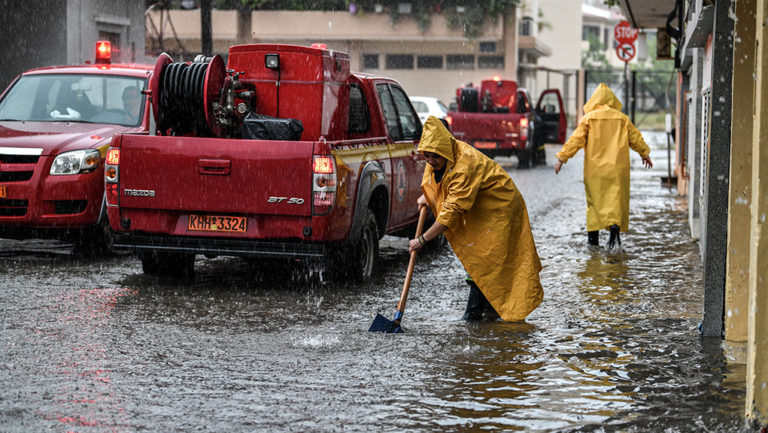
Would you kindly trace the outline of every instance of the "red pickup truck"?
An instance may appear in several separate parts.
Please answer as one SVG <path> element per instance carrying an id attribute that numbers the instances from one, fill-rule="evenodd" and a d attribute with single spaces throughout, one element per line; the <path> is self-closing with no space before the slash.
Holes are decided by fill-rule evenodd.
<path id="1" fill-rule="evenodd" d="M 416 202 L 426 161 L 417 151 L 422 125 L 404 90 L 395 80 L 350 72 L 348 54 L 323 48 L 270 44 L 231 46 L 226 67 L 220 56 L 176 64 L 166 54 L 159 57 L 149 88 L 157 129 L 149 134 L 117 134 L 108 150 L 105 174 L 109 220 L 114 233 L 114 249 L 134 251 L 141 257 L 144 273 L 191 273 L 196 255 L 250 256 L 265 259 L 300 259 L 347 271 L 364 280 L 371 278 L 376 264 L 379 239 L 386 234 L 411 234 L 419 217 Z"/>
<path id="2" fill-rule="evenodd" d="M 74 241 L 77 250 L 84 253 L 104 251 L 104 230 L 108 228 L 104 196 L 104 156 L 114 133 L 143 131 L 148 129 L 149 117 L 146 109 L 146 96 L 140 92 L 147 88 L 152 65 L 110 64 L 109 44 L 101 41 L 97 46 L 97 64 L 52 67 L 30 70 L 19 75 L 0 96 L 0 237 L 20 239 L 31 238 L 57 238 Z"/>
<path id="3" fill-rule="evenodd" d="M 448 112 L 446 119 L 455 137 L 470 144 L 490 157 L 517 155 L 520 167 L 529 167 L 546 162 L 544 144 L 549 143 L 564 143 L 566 131 L 566 119 L 561 95 L 558 89 L 548 89 L 542 93 L 535 107 L 527 90 L 518 87 L 516 82 L 495 77 L 491 80 L 483 80 L 479 88 L 469 85 L 456 89 L 456 110 Z"/>

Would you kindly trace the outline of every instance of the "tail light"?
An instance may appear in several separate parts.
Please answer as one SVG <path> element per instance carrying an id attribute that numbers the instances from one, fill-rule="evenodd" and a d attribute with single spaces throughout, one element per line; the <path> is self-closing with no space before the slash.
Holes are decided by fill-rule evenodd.
<path id="1" fill-rule="evenodd" d="M 120 153 L 120 149 L 118 148 L 111 147 L 107 150 L 105 169 L 105 188 L 107 205 L 112 206 L 117 206 L 119 203 L 119 175 Z"/>
<path id="2" fill-rule="evenodd" d="M 312 204 L 313 208 L 312 211 L 313 215 L 324 215 L 329 213 L 332 209 L 336 200 L 336 164 L 334 156 L 330 155 L 314 155 L 313 166 Z"/>
<path id="3" fill-rule="evenodd" d="M 519 123 L 520 131 L 520 136 L 523 141 L 527 140 L 528 129 L 528 125 L 529 121 L 528 118 L 524 117 L 520 119 L 520 125 Z"/>
<path id="4" fill-rule="evenodd" d="M 445 119 L 449 126 L 452 128 L 452 124 L 453 120 L 451 116 L 446 116 Z"/>

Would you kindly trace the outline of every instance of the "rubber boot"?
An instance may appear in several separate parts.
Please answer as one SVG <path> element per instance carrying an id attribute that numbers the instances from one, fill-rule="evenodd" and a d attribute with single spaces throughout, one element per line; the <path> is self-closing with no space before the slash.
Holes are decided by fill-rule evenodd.
<path id="1" fill-rule="evenodd" d="M 461 320 L 473 321 L 480 320 L 495 320 L 499 318 L 498 314 L 477 286 L 471 279 L 467 279 L 470 289 L 466 310 Z"/>
<path id="2" fill-rule="evenodd" d="M 615 224 L 610 226 L 610 237 L 607 248 L 611 250 L 621 246 L 620 233 L 620 229 L 618 225 Z"/>
<path id="3" fill-rule="evenodd" d="M 599 231 L 588 231 L 588 244 L 591 245 L 599 245 Z"/>

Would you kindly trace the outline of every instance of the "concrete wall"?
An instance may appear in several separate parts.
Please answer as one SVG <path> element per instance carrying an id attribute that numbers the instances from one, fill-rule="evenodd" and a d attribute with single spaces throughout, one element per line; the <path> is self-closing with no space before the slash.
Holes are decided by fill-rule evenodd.
<path id="1" fill-rule="evenodd" d="M 104 32 L 119 35 L 120 45 L 115 47 L 116 60 L 144 62 L 144 2 L 140 0 L 45 0 L 31 2 L 10 0 L 0 0 L 0 38 L 5 46 L 0 52 L 0 64 L 4 65 L 0 73 L 0 87 L 4 89 L 18 74 L 32 68 L 55 65 L 80 64 L 94 59 L 95 43 Z"/>
<path id="2" fill-rule="evenodd" d="M 541 20 L 545 23 L 545 27 L 538 34 L 539 39 L 545 44 L 552 49 L 552 56 L 542 57 L 538 63 L 540 67 L 573 73 L 569 76 L 552 72 L 540 71 L 537 76 L 538 89 L 532 89 L 535 95 L 548 88 L 556 88 L 560 90 L 566 104 L 566 111 L 571 115 L 582 109 L 576 103 L 577 92 L 576 71 L 581 68 L 581 39 L 582 23 L 581 6 L 580 2 L 572 1 L 564 2 L 560 0 L 539 0 L 539 5 L 541 12 Z M 563 35 L 572 35 L 573 37 L 563 37 Z"/>
<path id="3" fill-rule="evenodd" d="M 766 221 L 768 213 L 768 150 L 765 145 L 768 141 L 768 125 L 763 121 L 754 121 L 752 142 L 753 150 L 752 176 L 753 182 L 751 210 L 750 241 L 748 344 L 746 410 L 748 417 L 756 420 L 764 425 L 768 425 L 768 225 Z M 764 24 L 768 18 L 768 0 L 758 0 L 755 14 L 756 22 L 755 47 L 756 55 L 754 73 L 755 80 L 754 119 L 765 119 L 768 115 L 768 28 Z"/>
<path id="4" fill-rule="evenodd" d="M 751 218 L 750 207 L 752 196 L 752 153 L 753 109 L 752 104 L 734 103 L 732 109 L 732 119 L 728 207 L 728 223 L 725 298 L 725 339 L 732 341 L 746 342 L 748 335 L 749 252 L 750 238 L 750 231 L 743 228 L 750 226 Z M 733 101 L 755 101 L 753 73 L 755 49 L 755 22 L 754 18 L 755 0 L 739 0 L 734 7 L 736 13 L 733 54 Z"/>
<path id="5" fill-rule="evenodd" d="M 57 11 L 63 12 L 65 2 L 58 0 L 44 0 L 32 2 L 20 2 L 16 0 L 0 0 L 0 38 L 4 46 L 0 53 L 0 88 L 4 90 L 17 75 L 28 69 L 44 66 L 59 64 L 67 63 L 66 13 L 51 13 Z"/>

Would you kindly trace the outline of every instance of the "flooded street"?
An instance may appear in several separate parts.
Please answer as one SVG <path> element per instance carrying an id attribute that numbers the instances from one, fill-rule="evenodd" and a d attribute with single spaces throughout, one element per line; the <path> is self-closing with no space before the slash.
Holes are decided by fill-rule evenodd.
<path id="1" fill-rule="evenodd" d="M 632 155 L 630 232 L 622 235 L 624 253 L 614 255 L 587 245 L 581 153 L 553 175 L 554 147 L 548 149 L 548 166 L 525 170 L 515 168 L 516 159 L 501 159 L 525 197 L 542 265 L 543 303 L 524 323 L 469 323 L 461 321 L 468 292 L 462 267 L 450 249 L 418 256 L 403 324 L 405 334 L 375 334 L 366 332 L 378 312 L 392 319 L 408 263 L 407 240 L 387 237 L 382 241 L 380 271 L 374 283 L 305 283 L 300 269 L 277 269 L 234 258 L 198 259 L 193 281 L 143 276 L 139 259 L 128 256 L 81 259 L 70 254 L 67 243 L 0 240 L 0 421 L 0 431 L 161 432 L 345 431 L 364 432 L 426 431 L 593 431 L 744 432 L 744 364 L 728 363 L 720 339 L 702 339 L 697 331 L 703 302 L 701 258 L 687 228 L 686 200 L 659 182 L 667 174 L 666 151 L 653 150 L 654 170 L 644 170 L 637 154 Z"/>

